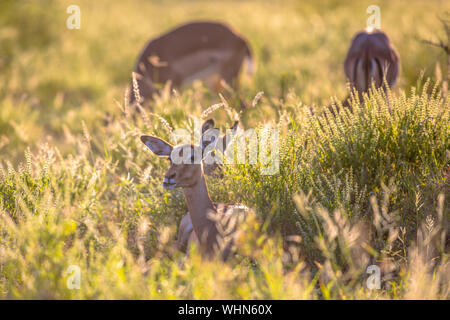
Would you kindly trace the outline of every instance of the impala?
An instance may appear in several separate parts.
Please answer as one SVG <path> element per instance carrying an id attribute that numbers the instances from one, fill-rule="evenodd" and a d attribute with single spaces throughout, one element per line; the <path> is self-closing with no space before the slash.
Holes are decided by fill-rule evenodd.
<path id="1" fill-rule="evenodd" d="M 201 146 L 187 145 L 183 145 L 174 147 L 167 142 L 159 138 L 152 136 L 142 136 L 141 141 L 154 153 L 159 156 L 168 157 L 170 161 L 170 166 L 164 177 L 163 187 L 167 189 L 182 188 L 184 193 L 189 211 L 183 218 L 180 224 L 178 233 L 177 246 L 180 250 L 189 251 L 189 247 L 195 242 L 199 249 L 201 254 L 206 257 L 211 257 L 220 252 L 222 258 L 226 259 L 231 251 L 233 243 L 233 237 L 236 233 L 236 225 L 225 231 L 220 221 L 234 214 L 248 210 L 245 206 L 238 204 L 221 204 L 213 203 L 210 197 L 205 178 L 202 163 L 210 153 L 204 153 Z M 201 156 L 201 161 L 197 160 Z"/>
<path id="2" fill-rule="evenodd" d="M 253 72 L 253 60 L 251 50 L 245 38 L 223 23 L 203 21 L 186 23 L 150 41 L 144 48 L 140 54 L 134 69 L 134 75 L 141 98 L 145 100 L 151 100 L 158 87 L 170 81 L 173 88 L 179 88 L 197 79 L 203 80 L 212 89 L 217 91 L 221 90 L 221 80 L 225 81 L 230 86 L 237 87 L 239 73 L 243 62 L 246 58 L 249 63 L 247 70 L 249 74 Z M 130 104 L 135 103 L 136 94 L 134 90 L 130 90 L 129 100 Z"/>
<path id="3" fill-rule="evenodd" d="M 373 81 L 376 88 L 384 87 L 384 77 L 389 87 L 392 87 L 396 82 L 399 72 L 399 57 L 386 34 L 378 29 L 361 31 L 353 39 L 344 63 L 344 71 L 352 87 L 358 91 L 360 99 L 362 99 L 362 94 L 368 91 Z"/>

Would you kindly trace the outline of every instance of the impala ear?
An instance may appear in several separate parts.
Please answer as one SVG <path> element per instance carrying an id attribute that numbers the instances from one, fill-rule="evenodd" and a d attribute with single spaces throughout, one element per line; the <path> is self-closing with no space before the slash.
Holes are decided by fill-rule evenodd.
<path id="1" fill-rule="evenodd" d="M 209 119 L 203 123 L 202 128 L 202 134 L 206 132 L 208 130 L 214 128 L 215 123 L 213 119 Z"/>
<path id="2" fill-rule="evenodd" d="M 239 121 L 235 121 L 233 125 L 230 129 L 231 130 L 231 134 L 230 136 L 228 129 L 227 131 L 223 138 L 223 144 L 224 150 L 222 151 L 225 151 L 231 142 L 233 138 L 236 134 L 238 130 L 239 126 Z"/>
<path id="3" fill-rule="evenodd" d="M 172 151 L 173 147 L 172 145 L 171 145 L 167 142 L 159 138 L 152 136 L 141 136 L 141 141 L 154 153 L 159 156 L 162 156 L 169 157 Z"/>

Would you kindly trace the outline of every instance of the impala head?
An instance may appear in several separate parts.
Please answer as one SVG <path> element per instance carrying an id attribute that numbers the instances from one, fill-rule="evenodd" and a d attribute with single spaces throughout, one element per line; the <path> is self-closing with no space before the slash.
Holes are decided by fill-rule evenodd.
<path id="1" fill-rule="evenodd" d="M 167 189 L 171 189 L 179 187 L 184 188 L 189 188 L 195 186 L 203 174 L 202 167 L 202 152 L 201 147 L 187 144 L 185 145 L 173 146 L 162 139 L 152 136 L 141 136 L 141 141 L 156 155 L 169 158 L 170 166 L 166 173 L 164 178 L 163 187 Z"/>
<path id="2" fill-rule="evenodd" d="M 384 76 L 390 88 L 394 85 L 397 79 L 399 71 L 399 59 L 397 54 L 389 39 L 385 33 L 376 29 L 360 32 L 354 37 L 346 57 L 344 64 L 345 73 L 351 84 L 360 93 L 368 91 L 373 81 L 376 87 L 378 88 L 383 86 Z"/>

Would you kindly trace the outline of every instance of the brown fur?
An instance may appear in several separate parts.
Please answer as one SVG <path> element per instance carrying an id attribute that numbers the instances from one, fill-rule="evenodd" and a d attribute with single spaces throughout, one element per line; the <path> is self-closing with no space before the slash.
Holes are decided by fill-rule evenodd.
<path id="1" fill-rule="evenodd" d="M 223 23 L 203 21 L 197 21 L 182 25 L 150 41 L 142 51 L 135 66 L 134 71 L 141 98 L 145 101 L 151 101 L 153 94 L 158 91 L 158 86 L 170 81 L 173 88 L 178 88 L 197 79 L 204 80 L 212 89 L 218 91 L 221 87 L 219 82 L 223 79 L 230 86 L 237 86 L 237 82 L 242 63 L 246 57 L 252 63 L 252 54 L 246 39 Z M 130 105 L 135 102 L 135 94 L 131 88 L 129 98 Z"/>
<path id="2" fill-rule="evenodd" d="M 385 77 L 388 85 L 392 87 L 395 83 L 397 79 L 399 71 L 399 59 L 395 49 L 385 33 L 379 30 L 371 32 L 363 31 L 357 34 L 354 38 L 347 54 L 344 64 L 344 70 L 347 77 L 353 87 L 359 92 L 367 92 L 371 86 L 372 80 L 376 88 L 383 87 L 383 78 Z"/>
<path id="3" fill-rule="evenodd" d="M 206 257 L 212 257 L 219 253 L 223 259 L 226 259 L 230 254 L 233 243 L 233 235 L 237 229 L 233 228 L 230 233 L 224 235 L 220 230 L 222 218 L 235 210 L 230 209 L 240 205 L 232 204 L 226 205 L 213 203 L 210 198 L 203 171 L 201 162 L 197 163 L 189 162 L 191 160 L 195 160 L 195 156 L 202 153 L 201 146 L 186 145 L 173 147 L 168 143 L 161 139 L 151 136 L 142 136 L 141 141 L 152 151 L 157 155 L 167 157 L 171 160 L 171 164 L 165 175 L 163 186 L 167 189 L 182 188 L 185 196 L 189 211 L 187 215 L 182 219 L 179 229 L 177 245 L 179 249 L 188 250 L 189 246 L 192 242 L 197 242 L 201 254 Z M 176 163 L 175 155 L 179 155 L 187 161 L 181 163 Z"/>

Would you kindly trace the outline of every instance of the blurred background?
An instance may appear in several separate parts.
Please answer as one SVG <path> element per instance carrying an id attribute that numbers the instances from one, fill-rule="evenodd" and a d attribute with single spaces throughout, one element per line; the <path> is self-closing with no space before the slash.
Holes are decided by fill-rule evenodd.
<path id="1" fill-rule="evenodd" d="M 197 19 L 225 21 L 249 39 L 257 64 L 256 72 L 251 78 L 241 75 L 242 96 L 249 100 L 262 90 L 269 101 L 256 112 L 250 111 L 243 115 L 243 121 L 270 119 L 278 116 L 273 107 L 294 95 L 296 103 L 320 106 L 329 103 L 331 97 L 344 98 L 348 92 L 343 71 L 343 62 L 351 40 L 355 33 L 364 28 L 369 15 L 365 9 L 374 3 L 381 8 L 381 26 L 391 39 L 401 58 L 401 72 L 397 87 L 406 89 L 415 84 L 422 70 L 425 76 L 438 77 L 446 72 L 446 57 L 442 50 L 422 43 L 421 39 L 435 40 L 446 39 L 438 17 L 450 8 L 450 2 L 437 0 L 357 1 L 322 0 L 318 1 L 273 0 L 269 1 L 198 1 L 130 0 L 125 2 L 69 0 L 46 0 L 45 3 L 25 0 L 3 0 L 0 4 L 0 145 L 0 156 L 14 161 L 23 154 L 25 147 L 49 140 L 60 146 L 63 152 L 69 149 L 64 131 L 82 132 L 82 121 L 92 133 L 101 130 L 106 117 L 121 114 L 116 102 L 121 103 L 139 52 L 150 39 L 180 24 Z M 81 29 L 70 30 L 66 27 L 67 7 L 75 4 L 81 8 Z M 217 95 L 202 96 L 197 102 L 197 110 L 184 110 L 196 114 L 219 100 Z"/>

